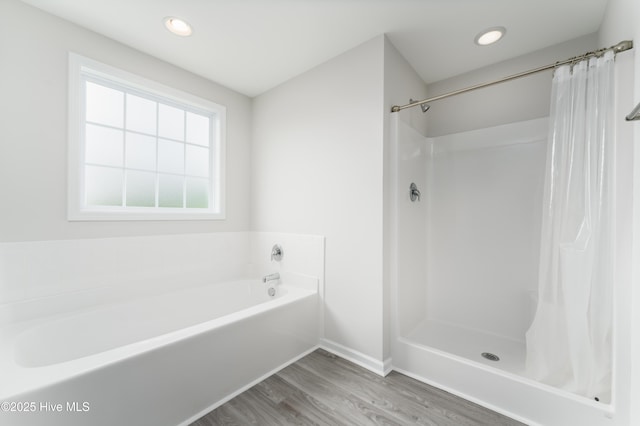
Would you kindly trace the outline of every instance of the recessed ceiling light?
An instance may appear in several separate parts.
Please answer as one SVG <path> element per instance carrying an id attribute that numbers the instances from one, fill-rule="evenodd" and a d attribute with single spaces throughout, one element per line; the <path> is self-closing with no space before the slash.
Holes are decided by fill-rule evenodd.
<path id="1" fill-rule="evenodd" d="M 164 21 L 166 28 L 173 33 L 180 36 L 190 36 L 192 33 L 192 29 L 190 25 L 185 21 L 179 18 L 173 17 L 165 17 Z"/>
<path id="2" fill-rule="evenodd" d="M 498 41 L 503 37 L 507 30 L 503 27 L 493 27 L 485 30 L 481 32 L 476 36 L 474 40 L 476 44 L 483 46 L 492 44 Z"/>

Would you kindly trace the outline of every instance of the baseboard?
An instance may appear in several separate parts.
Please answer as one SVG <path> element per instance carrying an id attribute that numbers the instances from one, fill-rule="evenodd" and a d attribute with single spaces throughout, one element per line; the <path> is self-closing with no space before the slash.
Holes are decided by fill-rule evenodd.
<path id="1" fill-rule="evenodd" d="M 321 339 L 319 347 L 338 356 L 356 364 L 374 373 L 384 377 L 392 370 L 391 359 L 389 358 L 383 361 L 381 361 L 355 350 L 342 345 L 327 339 Z"/>
<path id="2" fill-rule="evenodd" d="M 392 359 L 390 358 L 386 358 L 383 365 L 384 372 L 384 376 L 386 376 L 392 371 L 393 371 Z"/>
<path id="3" fill-rule="evenodd" d="M 288 366 L 296 362 L 319 348 L 321 346 L 316 345 L 282 364 L 274 369 L 263 375 L 253 381 L 221 399 L 179 424 L 179 426 L 185 426 L 189 425 L 208 413 L 234 398 L 254 386 Z"/>

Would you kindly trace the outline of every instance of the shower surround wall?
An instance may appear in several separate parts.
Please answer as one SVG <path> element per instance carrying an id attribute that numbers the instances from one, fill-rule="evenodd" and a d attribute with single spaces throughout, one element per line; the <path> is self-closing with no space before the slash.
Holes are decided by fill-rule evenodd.
<path id="1" fill-rule="evenodd" d="M 426 307 L 427 317 L 434 322 L 479 331 L 522 343 L 531 319 L 529 315 L 532 310 L 531 296 L 536 290 L 544 164 L 546 157 L 547 119 L 530 121 L 439 137 L 431 139 L 432 150 L 424 165 L 428 172 L 424 187 L 427 194 L 427 254 Z M 499 350 L 486 346 L 487 353 Z"/>
<path id="2" fill-rule="evenodd" d="M 405 123 L 397 122 L 398 182 L 417 181 L 422 190 L 422 201 L 410 202 L 406 188 L 399 184 L 397 192 L 397 314 L 397 338 L 393 353 L 394 366 L 408 373 L 420 374 L 419 362 L 415 368 L 406 360 L 407 346 L 427 348 L 519 375 L 524 373 L 525 333 L 531 321 L 536 285 L 543 175 L 546 152 L 547 119 L 539 119 L 427 139 Z M 486 352 L 499 356 L 499 363 L 486 360 L 480 355 Z M 424 378 L 437 381 L 435 377 L 423 376 Z"/>

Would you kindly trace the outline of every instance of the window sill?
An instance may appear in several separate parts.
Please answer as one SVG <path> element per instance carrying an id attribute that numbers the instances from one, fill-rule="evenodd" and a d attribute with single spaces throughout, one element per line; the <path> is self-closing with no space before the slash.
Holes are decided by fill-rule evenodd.
<path id="1" fill-rule="evenodd" d="M 127 211 L 84 210 L 76 212 L 69 212 L 67 220 L 71 222 L 78 221 L 170 221 L 193 220 L 226 220 L 225 213 L 216 212 L 205 210 L 201 212 L 186 211 L 176 209 L 175 211 L 150 211 L 146 209 L 143 211 L 132 211 L 128 208 Z"/>

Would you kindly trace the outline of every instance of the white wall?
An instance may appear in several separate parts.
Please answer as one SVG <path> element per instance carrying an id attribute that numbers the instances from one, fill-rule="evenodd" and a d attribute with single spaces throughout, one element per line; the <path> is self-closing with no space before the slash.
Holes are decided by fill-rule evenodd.
<path id="1" fill-rule="evenodd" d="M 428 114 L 429 136 L 438 136 L 544 117 L 549 115 L 552 71 L 546 71 L 534 75 L 433 102 Z M 478 84 L 487 82 L 569 58 L 596 49 L 597 41 L 595 33 L 549 47 L 541 50 L 479 69 L 428 85 L 427 89 L 430 97 Z"/>
<path id="2" fill-rule="evenodd" d="M 390 356 L 391 339 L 397 334 L 392 328 L 404 330 L 425 316 L 426 284 L 426 210 L 429 202 L 424 198 L 422 203 L 411 203 L 408 196 L 410 183 L 415 182 L 424 191 L 426 168 L 424 157 L 428 148 L 423 136 L 427 131 L 427 119 L 419 107 L 390 114 L 391 106 L 407 104 L 410 99 L 419 100 L 427 97 L 426 85 L 411 66 L 397 50 L 390 41 L 385 39 L 384 71 L 385 169 L 384 205 L 385 291 L 385 358 Z M 408 132 L 408 137 L 396 139 L 397 126 Z"/>
<path id="3" fill-rule="evenodd" d="M 255 231 L 306 233 L 326 236 L 325 293 L 325 343 L 347 350 L 354 356 L 378 366 L 383 357 L 382 331 L 383 327 L 383 126 L 383 59 L 384 37 L 379 36 L 255 98 L 253 106 L 252 193 L 252 226 Z"/>
<path id="4" fill-rule="evenodd" d="M 389 40 L 385 36 L 384 55 L 384 80 L 385 110 L 384 108 L 385 125 L 388 125 L 389 118 L 391 115 L 390 111 L 393 105 L 403 105 L 409 103 L 409 99 L 418 100 L 423 99 L 427 97 L 427 86 L 417 73 Z M 427 114 L 423 113 L 419 107 L 406 109 L 396 113 L 400 119 L 415 129 L 420 133 L 426 135 L 427 131 Z M 388 131 L 384 135 L 389 136 Z"/>
<path id="5" fill-rule="evenodd" d="M 616 300 L 618 304 L 617 317 L 618 332 L 616 336 L 619 350 L 615 360 L 618 372 L 614 380 L 617 388 L 618 407 L 628 424 L 640 424 L 640 374 L 640 272 L 640 181 L 640 122 L 627 122 L 623 119 L 640 100 L 640 56 L 637 52 L 640 45 L 640 3 L 635 0 L 610 0 L 606 12 L 599 34 L 599 46 L 609 46 L 624 40 L 634 40 L 635 46 L 632 51 L 623 53 L 617 56 L 616 90 L 617 102 L 615 115 L 617 122 L 617 209 L 617 254 L 616 275 L 617 289 Z"/>
<path id="6" fill-rule="evenodd" d="M 380 36 L 256 98 L 254 104 L 253 191 L 254 212 L 253 228 L 260 231 L 306 232 L 326 235 L 325 344 L 379 371 L 382 364 L 390 355 L 389 333 L 390 315 L 390 228 L 391 224 L 389 126 L 391 105 L 407 103 L 410 97 L 426 98 L 426 86 L 386 37 Z M 419 110 L 401 112 L 401 118 L 426 133 L 426 120 Z"/>
<path id="7" fill-rule="evenodd" d="M 250 204 L 250 141 L 251 103 L 249 98 L 183 70 L 15 0 L 1 0 L 0 13 L 8 19 L 0 28 L 0 192 L 2 199 L 0 214 L 0 241 L 46 240 L 227 231 L 245 231 L 249 229 Z M 226 106 L 227 112 L 227 219 L 223 221 L 81 222 L 66 222 L 67 130 L 67 64 L 69 50 Z"/>
<path id="8" fill-rule="evenodd" d="M 531 322 L 531 292 L 537 293 L 537 283 L 543 191 L 548 128 L 548 120 L 543 118 L 433 138 L 433 153 L 429 163 L 430 171 L 425 189 L 429 196 L 427 283 L 427 315 L 429 319 L 503 337 L 524 343 L 525 333 Z"/>

